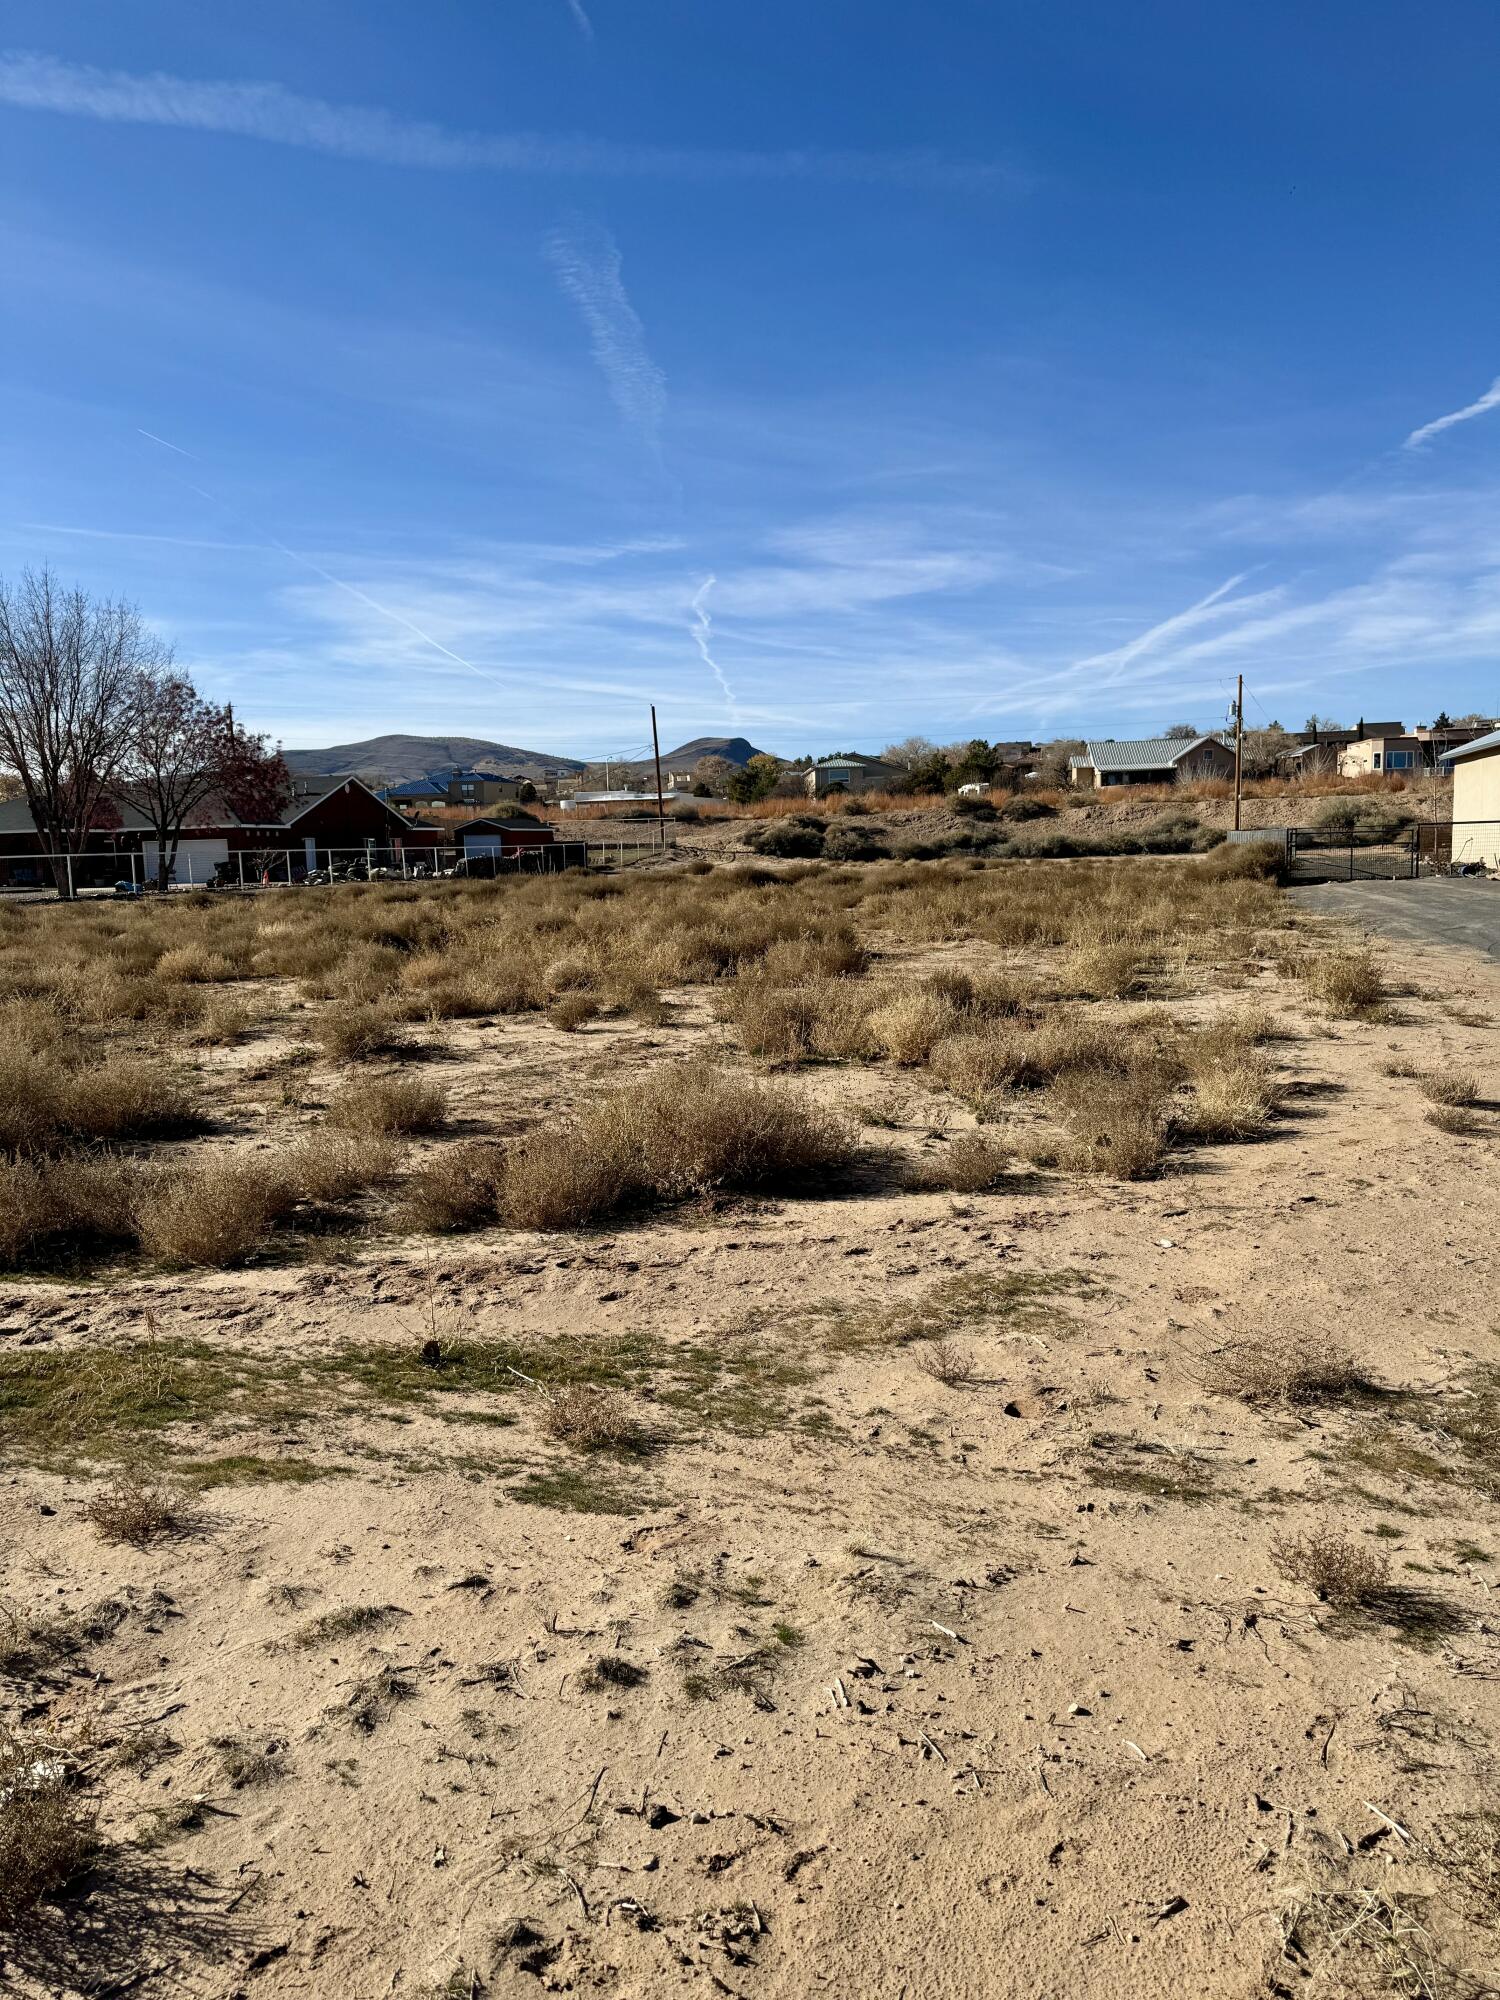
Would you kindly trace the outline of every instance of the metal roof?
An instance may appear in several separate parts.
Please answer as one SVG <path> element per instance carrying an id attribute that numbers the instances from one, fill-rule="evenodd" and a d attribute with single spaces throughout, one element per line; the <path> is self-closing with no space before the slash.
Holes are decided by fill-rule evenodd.
<path id="1" fill-rule="evenodd" d="M 1115 741 L 1088 741 L 1086 745 L 1087 761 L 1099 772 L 1126 769 L 1163 769 L 1173 767 L 1184 758 L 1207 745 L 1226 749 L 1219 739 L 1205 735 L 1190 740 L 1170 737 Z"/>
<path id="2" fill-rule="evenodd" d="M 1468 743 L 1441 754 L 1439 762 L 1448 763 L 1477 754 L 1486 753 L 1500 748 L 1500 729 L 1496 729 Z"/>

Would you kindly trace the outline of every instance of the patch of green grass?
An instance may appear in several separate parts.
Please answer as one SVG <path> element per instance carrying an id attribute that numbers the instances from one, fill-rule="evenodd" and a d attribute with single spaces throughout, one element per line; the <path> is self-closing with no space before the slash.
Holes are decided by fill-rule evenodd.
<path id="1" fill-rule="evenodd" d="M 1492 1561 L 1490 1553 L 1473 1542 L 1466 1539 L 1461 1539 L 1451 1545 L 1451 1552 L 1457 1562 L 1467 1564 L 1482 1564 Z"/>
<path id="2" fill-rule="evenodd" d="M 1191 1504 L 1220 1497 L 1210 1469 L 1194 1457 L 1172 1454 L 1146 1441 L 1099 1433 L 1089 1441 L 1092 1455 L 1082 1466 L 1083 1476 L 1093 1485 L 1149 1499 L 1171 1499 Z"/>
<path id="3" fill-rule="evenodd" d="M 290 1644 L 303 1650 L 366 1635 L 383 1629 L 396 1619 L 406 1615 L 399 1607 L 392 1605 L 361 1605 L 335 1608 L 315 1618 L 291 1639 Z"/>
<path id="4" fill-rule="evenodd" d="M 773 1628 L 773 1635 L 778 1645 L 789 1650 L 800 1648 L 806 1643 L 806 1636 L 796 1627 L 784 1622 L 778 1622 Z"/>
<path id="5" fill-rule="evenodd" d="M 273 1484 L 306 1485 L 325 1479 L 349 1476 L 354 1468 L 343 1465 L 322 1464 L 302 1459 L 280 1457 L 273 1459 L 251 1454 L 232 1454 L 201 1460 L 173 1460 L 174 1475 L 195 1490 L 204 1491 L 240 1484 Z"/>
<path id="6" fill-rule="evenodd" d="M 652 1505 L 636 1481 L 628 1488 L 615 1483 L 595 1465 L 579 1467 L 563 1466 L 531 1473 L 507 1490 L 506 1498 L 530 1505 L 588 1514 L 629 1516 Z"/>
<path id="7" fill-rule="evenodd" d="M 964 1272 L 939 1281 L 916 1299 L 852 1305 L 845 1301 L 816 1302 L 790 1322 L 779 1323 L 804 1341 L 812 1338 L 835 1356 L 877 1347 L 940 1340 L 964 1331 L 982 1331 L 991 1326 L 1008 1331 L 1045 1330 L 1056 1336 L 1073 1331 L 1073 1322 L 1058 1302 L 1064 1299 L 1096 1297 L 1102 1289 L 1098 1278 L 1076 1268 L 1052 1272 Z M 768 1322 L 765 1331 L 775 1331 L 778 1322 Z"/>

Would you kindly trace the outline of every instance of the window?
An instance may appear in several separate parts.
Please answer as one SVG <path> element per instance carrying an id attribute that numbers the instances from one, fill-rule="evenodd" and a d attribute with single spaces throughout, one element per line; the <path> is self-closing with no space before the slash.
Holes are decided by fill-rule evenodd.
<path id="1" fill-rule="evenodd" d="M 1380 770 L 1382 762 L 1381 753 L 1377 751 L 1373 753 L 1373 769 Z"/>
<path id="2" fill-rule="evenodd" d="M 1394 751 L 1387 754 L 1386 766 L 1388 770 L 1408 769 L 1412 767 L 1414 759 L 1412 751 Z"/>

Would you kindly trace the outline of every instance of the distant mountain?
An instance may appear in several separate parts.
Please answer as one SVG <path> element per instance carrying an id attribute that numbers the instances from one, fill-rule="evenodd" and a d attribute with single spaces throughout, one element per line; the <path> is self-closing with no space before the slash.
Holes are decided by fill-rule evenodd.
<path id="1" fill-rule="evenodd" d="M 582 760 L 524 749 L 484 739 L 391 734 L 325 749 L 297 749 L 283 751 L 284 760 L 291 774 L 330 776 L 352 774 L 398 784 L 445 768 L 538 778 L 551 773 L 573 774 L 585 768 Z"/>
<path id="2" fill-rule="evenodd" d="M 661 762 L 663 773 L 687 773 L 704 757 L 719 757 L 742 768 L 754 755 L 762 754 L 746 737 L 704 737 L 689 740 L 672 751 L 663 752 Z M 620 770 L 649 775 L 655 767 L 651 759 L 627 766 L 622 764 Z"/>

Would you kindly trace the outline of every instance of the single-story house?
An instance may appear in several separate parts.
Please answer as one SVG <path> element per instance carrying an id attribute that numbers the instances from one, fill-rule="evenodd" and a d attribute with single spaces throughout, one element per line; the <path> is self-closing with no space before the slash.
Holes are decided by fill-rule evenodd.
<path id="1" fill-rule="evenodd" d="M 424 777 L 384 789 L 379 795 L 405 812 L 441 807 L 486 807 L 496 804 L 517 802 L 526 779 L 472 771 L 431 772 Z"/>
<path id="2" fill-rule="evenodd" d="M 559 810 L 566 811 L 588 806 L 656 807 L 656 794 L 654 788 L 650 792 L 628 789 L 576 792 L 559 800 Z"/>
<path id="3" fill-rule="evenodd" d="M 549 872 L 586 863 L 586 844 L 582 841 L 562 841 L 553 827 L 524 812 L 502 817 L 481 817 L 464 823 L 452 830 L 452 839 L 461 851 L 457 867 L 463 874 L 487 876 L 512 872 Z"/>
<path id="4" fill-rule="evenodd" d="M 1500 728 L 1445 753 L 1440 763 L 1453 777 L 1452 858 L 1456 863 L 1481 863 L 1491 871 L 1500 870 Z"/>
<path id="5" fill-rule="evenodd" d="M 808 770 L 803 781 L 806 793 L 813 798 L 843 792 L 852 793 L 889 789 L 898 784 L 904 775 L 900 768 L 873 757 L 850 755 L 820 760 Z"/>
<path id="6" fill-rule="evenodd" d="M 219 875 L 230 880 L 296 877 L 337 861 L 370 854 L 399 867 L 402 851 L 430 850 L 444 841 L 441 829 L 413 825 L 356 777 L 295 777 L 291 797 L 277 818 L 258 823 L 242 821 L 224 802 L 206 801 L 180 836 L 171 879 L 178 885 L 210 884 Z M 155 880 L 159 847 L 144 816 L 128 805 L 115 803 L 108 816 L 116 823 L 91 830 L 84 854 L 73 864 L 76 886 L 97 886 L 121 879 Z M 40 851 L 44 845 L 24 800 L 0 805 L 0 887 L 42 886 L 52 882 L 52 867 Z"/>
<path id="7" fill-rule="evenodd" d="M 1087 740 L 1084 753 L 1070 758 L 1070 781 L 1075 785 L 1088 785 L 1098 789 L 1108 786 L 1139 784 L 1167 784 L 1182 779 L 1220 779 L 1233 777 L 1234 753 L 1214 736 L 1200 736 L 1192 739 L 1168 737 L 1133 740 Z"/>

